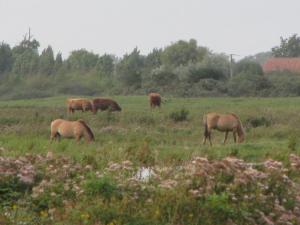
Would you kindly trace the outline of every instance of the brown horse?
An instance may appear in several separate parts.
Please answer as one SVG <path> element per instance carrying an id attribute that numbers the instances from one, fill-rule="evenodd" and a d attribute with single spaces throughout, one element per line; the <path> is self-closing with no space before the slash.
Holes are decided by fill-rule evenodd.
<path id="1" fill-rule="evenodd" d="M 161 103 L 161 97 L 159 93 L 150 93 L 149 95 L 149 99 L 150 107 L 153 108 L 157 106 L 160 107 Z"/>
<path id="2" fill-rule="evenodd" d="M 68 99 L 67 102 L 67 108 L 69 113 L 74 113 L 75 110 L 81 110 L 83 112 L 88 111 L 92 111 L 93 108 L 92 105 L 91 101 L 87 99 L 82 98 L 79 98 L 75 99 Z"/>
<path id="3" fill-rule="evenodd" d="M 108 110 L 112 112 L 115 111 L 119 111 L 123 110 L 121 108 L 116 101 L 113 100 L 108 98 L 97 98 L 92 100 L 93 113 L 96 114 L 98 110 L 105 111 L 103 110 Z"/>
<path id="4" fill-rule="evenodd" d="M 71 138 L 75 138 L 78 143 L 83 136 L 87 142 L 94 141 L 94 136 L 91 130 L 83 120 L 71 121 L 69 121 L 61 119 L 57 119 L 51 122 L 51 133 L 50 140 L 56 139 L 60 139 L 60 137 Z"/>
<path id="5" fill-rule="evenodd" d="M 228 132 L 233 132 L 234 141 L 236 144 L 236 133 L 238 136 L 238 143 L 239 143 L 243 142 L 245 137 L 245 133 L 241 122 L 238 116 L 232 113 L 224 115 L 212 112 L 212 113 L 205 114 L 203 118 L 203 122 L 205 127 L 203 144 L 207 143 L 206 142 L 207 137 L 208 138 L 210 142 L 211 147 L 212 146 L 211 137 L 211 130 L 214 129 L 218 130 L 222 132 L 225 132 L 224 144 L 225 144 L 228 136 Z"/>

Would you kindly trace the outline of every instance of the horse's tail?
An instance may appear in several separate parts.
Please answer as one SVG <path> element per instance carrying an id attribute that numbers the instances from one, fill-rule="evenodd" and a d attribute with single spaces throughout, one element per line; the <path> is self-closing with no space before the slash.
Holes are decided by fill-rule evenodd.
<path id="1" fill-rule="evenodd" d="M 204 136 L 207 137 L 209 136 L 208 128 L 207 121 L 207 117 L 205 114 L 203 118 L 204 130 Z"/>
<path id="2" fill-rule="evenodd" d="M 95 140 L 94 135 L 92 131 L 88 125 L 81 119 L 79 119 L 78 122 L 80 122 L 85 128 L 89 135 L 92 141 L 93 140 L 94 141 Z"/>

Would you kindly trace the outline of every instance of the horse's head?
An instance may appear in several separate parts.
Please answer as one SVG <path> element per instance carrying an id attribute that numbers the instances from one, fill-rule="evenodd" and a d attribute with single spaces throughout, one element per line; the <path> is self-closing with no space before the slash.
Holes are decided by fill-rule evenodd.
<path id="1" fill-rule="evenodd" d="M 241 124 L 238 126 L 237 132 L 238 136 L 238 143 L 242 143 L 245 139 L 245 132 Z"/>

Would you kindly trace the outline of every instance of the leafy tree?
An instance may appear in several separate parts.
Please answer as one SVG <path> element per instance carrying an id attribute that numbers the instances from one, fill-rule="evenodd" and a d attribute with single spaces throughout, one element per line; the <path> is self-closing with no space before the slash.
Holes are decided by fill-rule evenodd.
<path id="1" fill-rule="evenodd" d="M 54 72 L 56 73 L 62 68 L 63 62 L 62 55 L 59 51 L 59 54 L 58 52 L 55 58 L 54 65 Z"/>
<path id="2" fill-rule="evenodd" d="M 48 46 L 47 48 L 43 50 L 40 56 L 39 61 L 39 71 L 42 75 L 43 74 L 49 75 L 53 73 L 55 61 L 54 60 L 54 56 L 53 51 L 51 46 Z"/>
<path id="3" fill-rule="evenodd" d="M 82 49 L 78 50 L 72 51 L 68 59 L 67 59 L 69 66 L 71 70 L 76 71 L 87 72 L 94 68 L 95 68 L 96 65 L 98 60 L 98 55 L 95 54 L 84 49 Z"/>
<path id="4" fill-rule="evenodd" d="M 273 56 L 278 57 L 299 57 L 300 55 L 300 37 L 297 36 L 297 34 L 293 34 L 291 37 L 283 39 L 285 38 L 281 37 L 280 39 L 281 41 L 280 46 L 274 47 L 272 48 L 272 52 Z"/>
<path id="5" fill-rule="evenodd" d="M 161 67 L 153 70 L 151 74 L 151 79 L 154 85 L 160 87 L 166 87 L 172 84 L 173 83 L 178 81 L 178 78 L 176 74 L 171 71 L 168 67 L 164 66 Z"/>
<path id="6" fill-rule="evenodd" d="M 135 88 L 139 88 L 141 85 L 141 80 L 142 82 L 141 76 L 144 63 L 144 58 L 140 55 L 140 51 L 136 48 L 129 54 L 126 54 L 120 62 L 118 63 L 117 68 L 117 73 L 121 81 L 127 86 L 131 86 Z"/>
<path id="7" fill-rule="evenodd" d="M 163 52 L 162 53 L 162 61 L 164 65 L 169 65 L 174 67 L 183 65 L 187 65 L 189 63 L 196 63 L 197 61 L 201 61 L 207 53 L 207 49 L 202 47 L 198 47 L 197 44 L 196 40 L 192 39 L 188 42 L 181 40 L 165 48 Z"/>
<path id="8" fill-rule="evenodd" d="M 189 71 L 189 73 L 187 79 L 188 82 L 191 83 L 199 82 L 202 79 L 208 79 L 221 80 L 225 78 L 225 76 L 221 71 L 214 68 L 194 66 L 192 66 Z"/>
<path id="9" fill-rule="evenodd" d="M 162 65 L 162 49 L 156 49 L 156 48 L 151 51 L 153 52 L 151 52 L 146 56 L 145 61 L 145 67 L 151 68 L 151 69 L 159 67 Z"/>
<path id="10" fill-rule="evenodd" d="M 2 73 L 10 70 L 12 66 L 13 62 L 12 52 L 11 49 L 9 45 L 2 42 L 0 45 L 0 74 Z"/>
<path id="11" fill-rule="evenodd" d="M 242 59 L 244 60 L 240 60 L 237 64 L 236 62 L 235 68 L 235 72 L 238 74 L 243 72 L 246 73 L 250 74 L 263 75 L 263 71 L 261 65 L 253 61 L 246 59 Z"/>
<path id="12" fill-rule="evenodd" d="M 13 72 L 16 74 L 23 74 L 21 75 L 28 74 L 34 74 L 38 71 L 39 59 L 38 53 L 30 49 L 26 49 L 22 54 L 17 55 L 15 61 L 13 65 Z"/>
<path id="13" fill-rule="evenodd" d="M 114 60 L 112 56 L 107 54 L 102 55 L 104 56 L 99 57 L 96 67 L 97 72 L 99 72 L 99 74 L 107 76 L 111 76 L 113 74 L 114 68 Z"/>

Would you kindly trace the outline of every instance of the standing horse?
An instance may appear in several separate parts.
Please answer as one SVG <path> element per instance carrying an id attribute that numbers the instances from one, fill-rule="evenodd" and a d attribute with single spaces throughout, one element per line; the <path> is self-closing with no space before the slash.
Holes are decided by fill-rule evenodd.
<path id="1" fill-rule="evenodd" d="M 91 101 L 87 99 L 81 98 L 69 99 L 67 101 L 67 108 L 69 113 L 74 113 L 75 110 L 81 110 L 83 112 L 88 111 L 92 111 L 93 108 L 92 105 Z"/>
<path id="2" fill-rule="evenodd" d="M 75 138 L 78 143 L 83 136 L 87 142 L 94 141 L 94 136 L 91 130 L 83 120 L 71 121 L 69 121 L 61 119 L 57 119 L 51 122 L 51 134 L 50 138 L 51 140 L 56 139 L 60 139 L 60 137 L 69 138 Z"/>
<path id="3" fill-rule="evenodd" d="M 206 142 L 207 137 L 208 138 L 210 142 L 211 147 L 212 146 L 211 137 L 211 130 L 214 129 L 218 130 L 222 132 L 225 132 L 224 144 L 225 144 L 228 136 L 228 132 L 233 132 L 234 143 L 235 142 L 236 144 L 236 133 L 238 136 L 238 143 L 240 143 L 244 141 L 245 137 L 245 133 L 241 122 L 238 116 L 232 113 L 224 115 L 212 112 L 212 113 L 205 114 L 203 118 L 203 122 L 205 127 L 203 144 L 207 143 Z"/>
<path id="4" fill-rule="evenodd" d="M 108 98 L 96 98 L 92 100 L 92 110 L 94 114 L 96 114 L 98 110 L 105 111 L 103 110 L 107 110 L 111 112 L 117 111 L 121 111 L 122 110 L 121 108 L 116 101 L 113 100 Z"/>
<path id="5" fill-rule="evenodd" d="M 155 108 L 156 106 L 160 107 L 161 103 L 161 97 L 159 93 L 150 93 L 149 96 L 149 100 L 150 106 L 151 108 Z"/>

